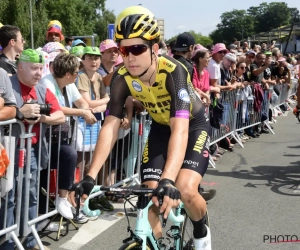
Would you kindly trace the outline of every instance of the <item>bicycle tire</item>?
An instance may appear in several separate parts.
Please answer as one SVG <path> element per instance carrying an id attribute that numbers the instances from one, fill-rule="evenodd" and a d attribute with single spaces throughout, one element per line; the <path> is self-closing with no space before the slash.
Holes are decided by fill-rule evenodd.
<path id="1" fill-rule="evenodd" d="M 185 241 L 184 240 L 185 232 L 187 232 L 187 229 L 189 222 L 192 226 L 192 223 L 188 215 L 185 212 L 185 218 L 183 224 L 182 222 L 181 233 L 181 243 L 180 250 L 192 250 L 194 249 L 193 242 L 193 232 L 189 233 L 192 235 L 190 239 L 188 235 L 189 240 Z M 209 221 L 208 210 L 205 216 L 206 218 L 206 224 L 208 228 L 209 226 Z M 185 246 L 184 244 L 186 242 Z M 193 231 L 193 228 L 192 229 Z"/>
<path id="2" fill-rule="evenodd" d="M 137 242 L 138 241 L 132 240 L 126 243 L 118 249 L 121 250 L 140 250 L 141 248 L 140 249 L 141 245 Z M 150 250 L 152 249 L 148 246 L 146 246 L 146 250 Z"/>

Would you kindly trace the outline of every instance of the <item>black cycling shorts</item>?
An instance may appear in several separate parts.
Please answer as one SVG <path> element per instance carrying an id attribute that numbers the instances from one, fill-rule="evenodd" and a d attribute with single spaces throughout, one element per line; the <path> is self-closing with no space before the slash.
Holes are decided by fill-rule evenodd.
<path id="1" fill-rule="evenodd" d="M 170 137 L 170 131 L 168 132 L 165 127 L 154 122 L 154 124 L 152 123 L 150 132 L 144 150 L 142 158 L 141 173 L 141 177 L 142 183 L 149 181 L 159 181 L 164 168 L 167 157 L 168 145 Z M 201 129 L 195 130 L 189 133 L 187 148 L 184 160 L 181 169 L 189 169 L 198 173 L 203 177 L 207 169 L 209 161 L 209 153 L 210 133 L 211 129 L 208 121 Z"/>

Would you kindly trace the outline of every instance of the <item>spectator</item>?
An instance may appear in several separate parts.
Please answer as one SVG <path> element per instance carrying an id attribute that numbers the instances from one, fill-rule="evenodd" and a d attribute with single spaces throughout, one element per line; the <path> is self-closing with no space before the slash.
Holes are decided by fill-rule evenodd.
<path id="1" fill-rule="evenodd" d="M 65 38 L 65 42 L 66 44 L 65 48 L 69 51 L 71 48 L 72 42 L 73 44 L 74 38 L 69 36 Z"/>
<path id="2" fill-rule="evenodd" d="M 175 59 L 182 63 L 187 69 L 189 73 L 191 78 L 192 78 L 193 71 L 193 67 L 191 62 L 190 61 L 192 54 L 194 50 L 195 40 L 193 36 L 190 33 L 184 32 L 177 37 L 176 44 L 174 47 L 175 52 L 176 50 L 176 55 L 173 56 L 174 58 Z"/>
<path id="3" fill-rule="evenodd" d="M 50 21 L 47 28 L 46 37 L 47 42 L 57 42 L 61 43 L 64 39 L 64 37 L 62 33 L 62 27 L 61 23 L 57 20 L 53 20 L 51 21 Z"/>
<path id="4" fill-rule="evenodd" d="M 167 50 L 167 47 L 164 41 L 160 41 L 159 44 L 159 46 L 158 55 L 162 55 L 166 54 Z"/>
<path id="5" fill-rule="evenodd" d="M 16 66 L 15 62 L 17 54 L 22 52 L 24 48 L 25 41 L 18 27 L 9 25 L 5 25 L 0 28 L 0 43 L 2 47 L 2 53 L 0 56 L 0 68 L 3 68 L 10 76 L 16 74 L 17 70 L 17 66 Z"/>
<path id="6" fill-rule="evenodd" d="M 76 46 L 71 48 L 69 52 L 70 54 L 75 55 L 75 56 L 80 58 L 81 59 L 83 54 L 84 46 L 83 46 L 79 45 L 81 46 Z"/>
<path id="7" fill-rule="evenodd" d="M 209 73 L 210 77 L 210 86 L 217 87 L 219 86 L 217 85 L 221 85 L 221 77 L 220 64 L 224 57 L 227 52 L 228 52 L 224 43 L 219 43 L 215 45 L 213 50 L 212 53 L 212 57 L 210 61 L 209 62 L 207 69 Z"/>
<path id="8" fill-rule="evenodd" d="M 80 39 L 77 39 L 73 41 L 71 45 L 71 47 L 80 46 L 86 47 L 86 46 L 85 42 Z"/>
<path id="9" fill-rule="evenodd" d="M 11 77 L 12 86 L 16 100 L 17 106 L 16 118 L 23 120 L 27 128 L 29 123 L 34 125 L 32 131 L 35 134 L 32 138 L 31 158 L 30 173 L 31 173 L 29 194 L 22 193 L 22 202 L 24 202 L 25 196 L 29 197 L 29 220 L 36 218 L 37 212 L 37 178 L 39 169 L 37 164 L 40 160 L 42 169 L 47 167 L 47 151 L 45 141 L 45 133 L 47 125 L 57 125 L 65 122 L 65 117 L 55 97 L 50 90 L 39 84 L 38 83 L 41 77 L 43 68 L 43 56 L 34 50 L 28 49 L 21 54 L 17 67 L 17 74 Z M 14 212 L 15 186 L 8 194 L 8 208 L 6 218 L 7 225 L 8 227 L 14 224 Z M 35 250 L 40 248 L 38 248 L 35 238 L 30 234 L 24 243 L 27 248 Z M 50 111 L 48 116 L 40 113 L 40 105 L 32 103 L 35 99 L 40 103 L 51 104 Z M 17 180 L 18 168 L 19 148 L 16 146 L 15 165 L 15 180 Z M 11 241 L 6 241 L 1 247 L 6 250 L 10 249 L 14 249 L 14 243 Z M 19 127 L 14 127 L 13 133 L 17 140 L 20 134 Z M 39 143 L 41 143 L 43 152 L 40 159 L 38 159 L 38 155 Z M 4 211 L 1 210 L 0 219 L 0 225 L 3 226 L 4 216 Z M 40 134 L 40 123 L 43 123 L 42 136 L 43 140 L 39 142 Z M 2 206 L 3 208 L 5 203 L 5 198 L 1 198 Z M 24 217 L 24 207 L 22 207 L 21 217 Z M 25 167 L 23 171 L 27 171 Z M 23 228 L 21 224 L 19 228 Z M 44 249 L 48 249 L 44 245 Z M 23 233 L 21 229 L 21 236 Z"/>
<path id="10" fill-rule="evenodd" d="M 250 65 L 254 62 L 256 54 L 253 50 L 249 50 L 248 52 L 247 50 L 245 62 L 246 64 L 246 69 L 243 76 L 244 76 L 244 80 L 248 82 L 252 81 L 251 80 L 251 76 Z"/>
<path id="11" fill-rule="evenodd" d="M 15 96 L 14 96 L 10 80 L 5 70 L 1 68 L 0 69 L 0 121 L 8 120 L 11 119 L 15 118 L 16 112 L 16 107 L 15 109 L 16 103 Z"/>
<path id="12" fill-rule="evenodd" d="M 243 44 L 242 49 L 243 47 L 243 52 L 245 53 L 249 50 L 249 46 L 247 41 L 244 41 Z"/>
<path id="13" fill-rule="evenodd" d="M 208 66 L 209 58 L 209 54 L 207 49 L 203 50 L 200 49 L 195 51 L 192 60 L 195 64 L 194 69 L 192 82 L 196 91 L 199 95 L 203 102 L 207 104 L 210 104 L 210 92 L 209 79 L 209 75 L 208 71 L 204 69 Z"/>
<path id="14" fill-rule="evenodd" d="M 53 73 L 46 76 L 41 79 L 39 82 L 49 89 L 55 96 L 64 114 L 68 117 L 65 124 L 61 128 L 61 140 L 59 156 L 59 161 L 56 153 L 57 148 L 59 128 L 53 127 L 52 131 L 51 158 L 51 168 L 56 168 L 58 162 L 59 162 L 59 181 L 58 185 L 59 191 L 59 196 L 57 202 L 57 208 L 59 213 L 64 217 L 68 219 L 73 219 L 73 215 L 67 200 L 68 192 L 69 187 L 73 184 L 74 178 L 74 173 L 77 162 L 77 153 L 74 147 L 68 144 L 68 140 L 70 139 L 71 125 L 72 125 L 70 116 L 83 116 L 87 123 L 95 123 L 95 118 L 90 111 L 89 106 L 79 93 L 74 83 L 79 71 L 79 61 L 75 56 L 62 53 L 57 55 L 52 64 Z M 46 188 L 47 178 L 43 182 Z M 73 103 L 74 103 L 77 108 L 73 108 Z M 45 176 L 47 177 L 47 172 Z"/>
<path id="15" fill-rule="evenodd" d="M 110 73 L 111 73 L 116 69 L 115 64 L 118 58 L 119 54 L 118 48 L 116 43 L 113 40 L 107 39 L 103 41 L 102 41 L 99 47 L 101 54 L 101 61 L 98 73 L 103 77 Z"/>
<path id="16" fill-rule="evenodd" d="M 236 87 L 234 86 L 235 80 L 232 80 L 232 75 L 231 68 L 236 62 L 236 58 L 235 54 L 229 53 L 227 53 L 224 57 L 224 58 L 220 65 L 221 77 L 221 83 L 219 87 L 222 90 L 230 90 Z"/>

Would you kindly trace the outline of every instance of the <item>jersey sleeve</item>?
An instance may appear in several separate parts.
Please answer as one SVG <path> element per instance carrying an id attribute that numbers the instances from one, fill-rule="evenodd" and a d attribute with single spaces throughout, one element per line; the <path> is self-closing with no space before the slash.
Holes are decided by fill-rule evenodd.
<path id="1" fill-rule="evenodd" d="M 121 119 L 123 118 L 123 109 L 126 99 L 130 94 L 130 91 L 125 80 L 123 76 L 118 74 L 116 71 L 114 75 L 113 75 L 110 87 L 111 88 L 110 93 L 110 100 L 108 106 L 108 115 L 111 115 Z"/>
<path id="2" fill-rule="evenodd" d="M 166 81 L 166 87 L 171 97 L 170 114 L 170 118 L 174 117 L 177 118 L 183 118 L 188 119 L 190 118 L 191 102 L 190 94 L 191 94 L 191 84 L 189 75 L 187 70 L 181 65 L 177 65 L 176 69 L 167 76 Z"/>
<path id="3" fill-rule="evenodd" d="M 12 85 L 9 78 L 8 74 L 2 69 L 0 71 L 0 92 L 3 92 L 1 93 L 0 94 L 0 98 L 1 96 L 4 100 L 5 106 L 16 106 L 16 100 L 13 92 Z"/>

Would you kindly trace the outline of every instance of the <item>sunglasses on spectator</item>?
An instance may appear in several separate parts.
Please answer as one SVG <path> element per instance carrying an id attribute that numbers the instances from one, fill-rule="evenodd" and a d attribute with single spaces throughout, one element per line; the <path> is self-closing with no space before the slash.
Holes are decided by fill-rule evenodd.
<path id="1" fill-rule="evenodd" d="M 248 58 L 252 59 L 256 58 L 253 56 L 249 56 L 248 54 Z"/>
<path id="2" fill-rule="evenodd" d="M 243 70 L 247 68 L 245 67 L 238 67 Z"/>
<path id="3" fill-rule="evenodd" d="M 136 44 L 138 45 L 125 46 L 121 46 L 119 49 L 120 53 L 122 56 L 123 57 L 128 57 L 130 52 L 133 56 L 138 56 L 146 52 L 149 47 L 147 44 Z"/>
<path id="4" fill-rule="evenodd" d="M 223 51 L 218 51 L 219 54 L 227 54 L 227 51 L 225 50 L 221 50 Z"/>
<path id="5" fill-rule="evenodd" d="M 19 39 L 22 41 L 23 44 L 25 41 L 25 39 L 23 38 Z M 14 41 L 18 41 L 18 39 L 13 39 Z"/>

